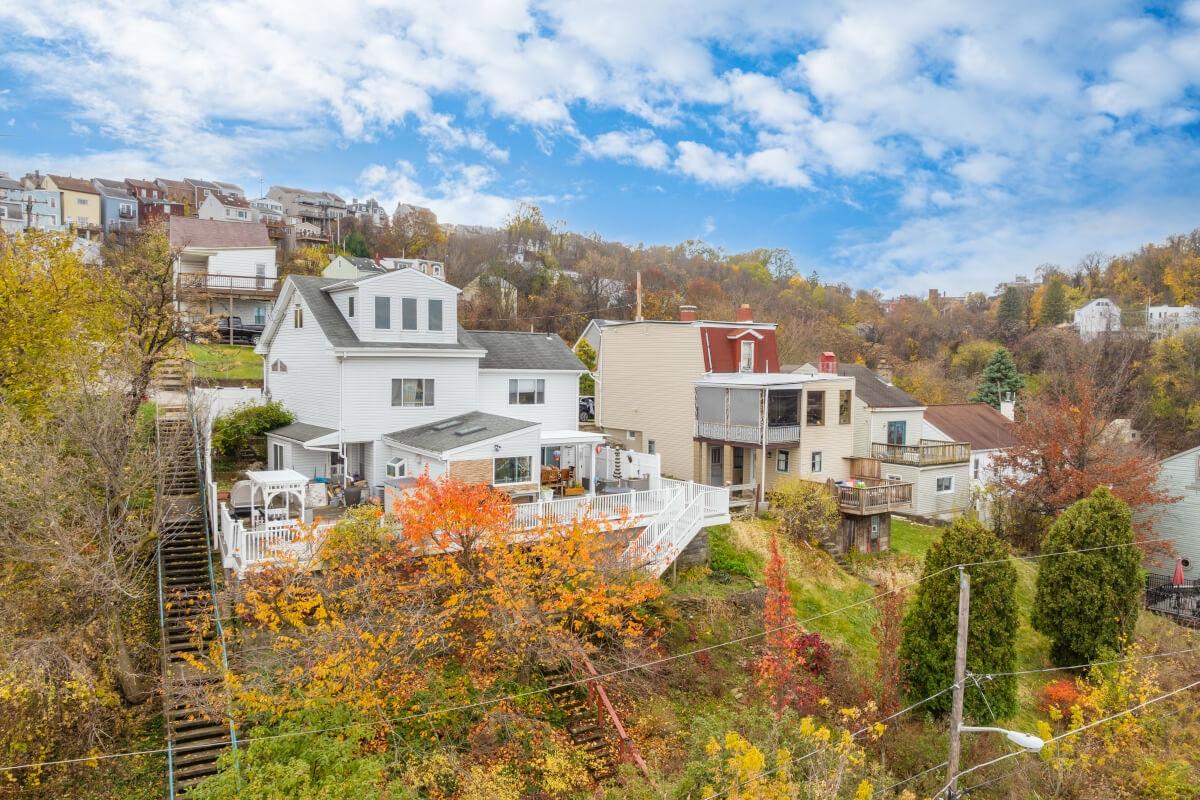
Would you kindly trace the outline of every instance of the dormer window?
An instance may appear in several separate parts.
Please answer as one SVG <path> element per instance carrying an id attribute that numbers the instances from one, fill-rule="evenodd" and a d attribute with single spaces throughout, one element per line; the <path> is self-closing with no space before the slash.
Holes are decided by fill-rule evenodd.
<path id="1" fill-rule="evenodd" d="M 740 344 L 740 349 L 739 372 L 754 372 L 754 342 L 751 340 L 743 340 Z"/>
<path id="2" fill-rule="evenodd" d="M 401 299 L 402 321 L 402 330 L 417 330 L 417 299 L 406 297 Z"/>
<path id="3" fill-rule="evenodd" d="M 443 331 L 443 308 L 441 299 L 428 299 L 428 329 L 431 331 Z"/>
<path id="4" fill-rule="evenodd" d="M 377 296 L 375 299 L 375 329 L 390 329 L 390 298 L 385 296 Z"/>

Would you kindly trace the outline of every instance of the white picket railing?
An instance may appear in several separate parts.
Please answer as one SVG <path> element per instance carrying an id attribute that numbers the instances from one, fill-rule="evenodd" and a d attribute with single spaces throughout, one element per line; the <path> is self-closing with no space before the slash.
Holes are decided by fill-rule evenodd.
<path id="1" fill-rule="evenodd" d="M 672 493 L 672 500 L 639 535 L 627 545 L 622 557 L 625 563 L 652 571 L 656 576 L 661 575 L 705 526 L 729 521 L 729 495 L 726 489 L 664 478 L 659 482 L 664 489 Z"/>
<path id="2" fill-rule="evenodd" d="M 514 506 L 514 528 L 523 529 L 535 527 L 540 520 L 568 521 L 582 515 L 611 520 L 626 517 L 634 519 L 661 512 L 669 500 L 670 491 L 663 489 L 653 489 L 646 491 L 632 491 L 613 494 L 575 497 L 521 504 Z"/>
<path id="3" fill-rule="evenodd" d="M 315 543 L 322 529 L 329 526 L 323 525 L 313 530 L 294 519 L 265 521 L 252 529 L 231 514 L 226 504 L 222 503 L 219 510 L 220 528 L 218 543 L 224 568 L 233 570 L 240 576 L 252 565 L 273 561 L 286 552 L 306 557 L 315 553 Z"/>

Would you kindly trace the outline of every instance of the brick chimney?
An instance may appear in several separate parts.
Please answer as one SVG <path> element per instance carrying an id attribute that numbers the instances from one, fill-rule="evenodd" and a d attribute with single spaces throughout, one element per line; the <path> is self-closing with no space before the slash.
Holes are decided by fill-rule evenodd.
<path id="1" fill-rule="evenodd" d="M 749 303 L 741 304 L 736 313 L 735 321 L 740 322 L 753 322 L 753 316 Z"/>
<path id="2" fill-rule="evenodd" d="M 697 309 L 695 305 L 680 305 L 679 310 L 679 321 L 694 321 L 698 320 Z"/>
<path id="3" fill-rule="evenodd" d="M 880 358 L 875 369 L 875 373 L 879 379 L 890 385 L 892 382 L 892 377 L 893 375 L 891 367 L 885 358 Z"/>
<path id="4" fill-rule="evenodd" d="M 838 361 L 834 352 L 826 351 L 821 354 L 819 361 L 819 372 L 829 374 L 838 374 Z"/>

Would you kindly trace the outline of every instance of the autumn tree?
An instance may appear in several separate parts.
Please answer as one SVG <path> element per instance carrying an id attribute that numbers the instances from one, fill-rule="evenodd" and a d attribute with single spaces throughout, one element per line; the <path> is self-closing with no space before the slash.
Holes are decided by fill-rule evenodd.
<path id="1" fill-rule="evenodd" d="M 447 235 L 433 211 L 427 208 L 415 206 L 400 206 L 392 219 L 390 226 L 381 237 L 380 246 L 387 251 L 381 254 L 389 257 L 428 258 L 436 255 L 447 242 Z"/>
<path id="2" fill-rule="evenodd" d="M 597 364 L 597 353 L 586 339 L 581 339 L 575 344 L 574 352 L 579 359 L 590 372 L 595 371 Z M 593 396 L 595 392 L 595 378 L 590 374 L 586 373 L 579 376 L 579 396 Z"/>
<path id="3" fill-rule="evenodd" d="M 1058 324 L 1066 319 L 1069 307 L 1065 288 L 1062 281 L 1059 277 L 1053 277 L 1046 285 L 1042 295 L 1038 318 L 1038 324 L 1052 326 Z"/>
<path id="4" fill-rule="evenodd" d="M 1148 386 L 1150 401 L 1147 408 L 1148 421 L 1160 452 L 1180 452 L 1200 443 L 1200 328 L 1190 328 L 1156 342 L 1143 380 Z"/>
<path id="5" fill-rule="evenodd" d="M 841 518 L 838 504 L 824 484 L 790 477 L 777 483 L 768 494 L 773 513 L 780 518 L 782 531 L 791 538 L 811 542 L 826 542 L 836 530 Z"/>
<path id="6" fill-rule="evenodd" d="M 877 700 L 878 710 L 885 715 L 899 711 L 903 675 L 899 655 L 903 632 L 903 618 L 908 599 L 908 592 L 902 585 L 900 571 L 893 569 L 884 572 L 883 577 L 876 587 L 873 603 L 877 616 L 872 628 L 872 634 L 878 646 L 878 658 L 876 666 Z"/>
<path id="7" fill-rule="evenodd" d="M 1051 657 L 1057 665 L 1068 665 L 1090 661 L 1100 652 L 1118 652 L 1131 640 L 1139 609 L 1142 588 L 1141 553 L 1135 545 L 1129 506 L 1108 489 L 1100 485 L 1088 497 L 1074 503 L 1061 514 L 1050 529 L 1043 546 L 1043 552 L 1056 554 L 1040 563 L 1032 625 L 1051 640 Z"/>
<path id="8" fill-rule="evenodd" d="M 320 246 L 311 245 L 296 247 L 287 253 L 280 272 L 281 278 L 291 274 L 300 275 L 318 276 L 329 265 L 330 257 L 326 249 Z"/>
<path id="9" fill-rule="evenodd" d="M 1001 407 L 1001 400 L 1006 393 L 1015 398 L 1017 392 L 1023 388 L 1024 380 L 1018 371 L 1012 355 L 1006 348 L 1000 347 L 992 353 L 979 379 L 979 383 L 970 400 L 977 402 L 985 402 L 997 409 Z"/>
<path id="10" fill-rule="evenodd" d="M 1012 672 L 1015 664 L 1017 628 L 1016 571 L 1008 560 L 1009 548 L 976 520 L 961 518 L 954 521 L 928 550 L 921 579 L 903 623 L 903 638 L 900 649 L 901 669 L 909 696 L 915 701 L 936 694 L 953 684 L 959 586 L 959 575 L 954 566 L 962 563 L 970 576 L 971 596 L 967 656 L 967 671 L 977 675 Z M 967 713 L 978 720 L 1009 716 L 1016 708 L 1016 681 L 1012 675 L 997 677 L 967 689 L 964 702 Z M 950 709 L 950 693 L 944 693 L 924 705 L 931 712 L 944 713 Z"/>
<path id="11" fill-rule="evenodd" d="M 766 594 L 763 619 L 765 631 L 763 650 L 757 665 L 760 688 L 766 696 L 769 705 L 778 717 L 787 708 L 802 710 L 812 705 L 817 699 L 819 688 L 814 671 L 804 652 L 806 633 L 798 624 L 791 594 L 789 590 L 787 569 L 776 538 L 772 536 L 769 557 L 765 572 Z"/>
<path id="12" fill-rule="evenodd" d="M 1099 486 L 1109 486 L 1114 495 L 1135 509 L 1172 499 L 1154 486 L 1159 468 L 1155 459 L 1136 444 L 1122 441 L 1111 426 L 1110 399 L 1085 373 L 1065 377 L 1063 386 L 1050 389 L 1026 402 L 1013 430 L 1017 444 L 995 456 L 994 463 L 1001 487 L 1018 503 L 1030 510 L 1052 518 L 1072 504 L 1088 496 Z M 1148 531 L 1151 524 L 1148 520 L 1141 528 Z"/>

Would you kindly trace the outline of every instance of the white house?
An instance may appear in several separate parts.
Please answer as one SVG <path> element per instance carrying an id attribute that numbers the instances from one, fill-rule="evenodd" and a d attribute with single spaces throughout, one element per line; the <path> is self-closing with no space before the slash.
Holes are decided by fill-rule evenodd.
<path id="1" fill-rule="evenodd" d="M 585 368 L 557 336 L 542 333 L 467 331 L 457 324 L 458 288 L 416 270 L 401 269 L 361 278 L 342 279 L 290 276 L 285 280 L 276 309 L 256 350 L 264 357 L 264 391 L 295 414 L 298 422 L 268 434 L 271 469 L 293 469 L 313 477 L 361 476 L 372 487 L 399 486 L 427 469 L 432 476 L 451 474 L 473 482 L 486 482 L 519 495 L 539 492 L 542 466 L 574 469 L 575 478 L 594 476 L 593 455 L 603 436 L 577 431 L 578 379 Z"/>
<path id="2" fill-rule="evenodd" d="M 441 280 L 445 280 L 445 272 L 444 263 L 427 259 L 411 258 L 380 257 L 377 262 L 383 269 L 392 270 L 408 268 L 413 269 Z"/>
<path id="3" fill-rule="evenodd" d="M 882 478 L 913 484 L 911 512 L 904 512 L 931 519 L 952 519 L 971 507 L 970 469 L 971 444 L 960 440 L 947 441 L 929 439 L 925 434 L 925 406 L 902 390 L 883 380 L 863 364 L 838 365 L 838 374 L 854 377 L 854 457 L 881 461 Z"/>
<path id="4" fill-rule="evenodd" d="M 1175 551 L 1174 556 L 1181 559 L 1185 578 L 1190 581 L 1200 581 L 1200 446 L 1163 458 L 1159 463 L 1160 471 L 1155 488 L 1171 497 L 1180 498 L 1177 502 L 1148 507 L 1139 512 L 1138 519 L 1150 518 L 1153 522 L 1155 538 L 1167 538 Z M 1147 571 L 1170 578 L 1176 563 L 1170 556 L 1150 556 L 1145 565 Z"/>
<path id="5" fill-rule="evenodd" d="M 924 415 L 924 439 L 933 442 L 964 442 L 970 445 L 970 483 L 972 500 L 980 519 L 986 522 L 991 516 L 990 504 L 986 502 L 989 490 L 994 487 L 999 474 L 995 465 L 995 457 L 1016 444 L 1013 421 L 987 403 L 960 403 L 927 406 Z"/>
<path id="6" fill-rule="evenodd" d="M 256 222 L 263 222 L 282 223 L 284 219 L 284 209 L 282 203 L 270 197 L 261 197 L 250 201 L 252 219 Z"/>
<path id="7" fill-rule="evenodd" d="M 1121 309 L 1112 301 L 1106 298 L 1099 298 L 1089 302 L 1074 312 L 1073 324 L 1081 337 L 1086 341 L 1091 340 L 1106 332 L 1115 332 L 1121 330 Z"/>
<path id="8" fill-rule="evenodd" d="M 278 288 L 275 246 L 271 243 L 264 226 L 178 216 L 169 217 L 169 242 L 177 254 L 175 263 L 176 299 L 181 309 L 196 317 L 213 314 L 240 317 L 244 323 L 265 324 Z"/>
<path id="9" fill-rule="evenodd" d="M 1200 308 L 1193 306 L 1149 306 L 1147 314 L 1147 327 L 1153 339 L 1171 337 L 1183 329 L 1200 326 Z"/>
<path id="10" fill-rule="evenodd" d="M 243 197 L 213 192 L 207 195 L 199 206 L 198 215 L 199 219 L 247 223 L 255 222 L 251 206 Z"/>

